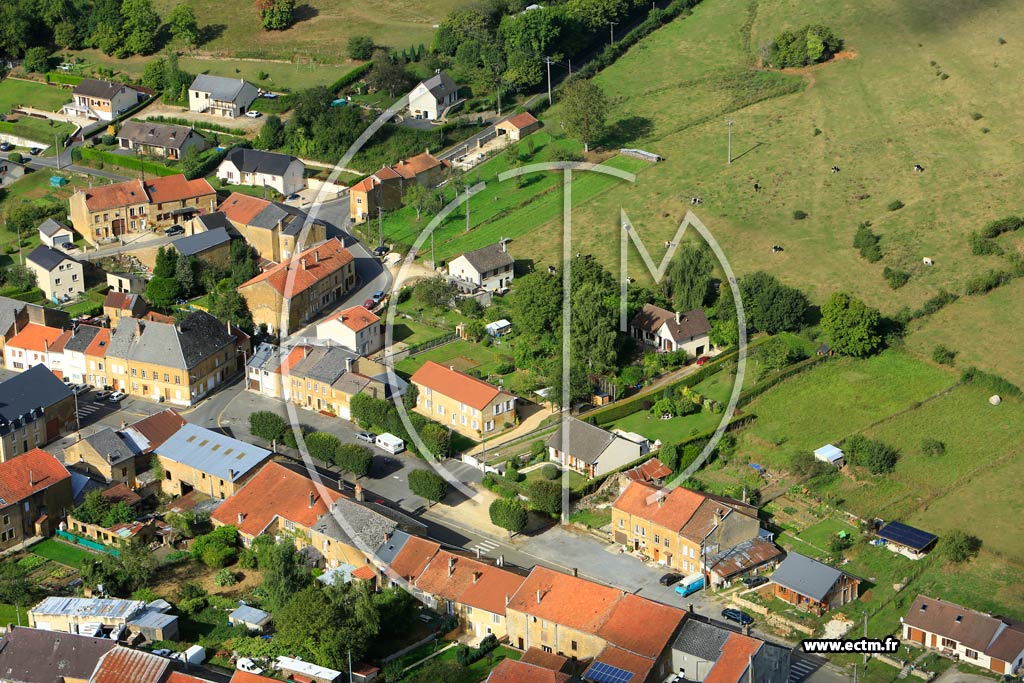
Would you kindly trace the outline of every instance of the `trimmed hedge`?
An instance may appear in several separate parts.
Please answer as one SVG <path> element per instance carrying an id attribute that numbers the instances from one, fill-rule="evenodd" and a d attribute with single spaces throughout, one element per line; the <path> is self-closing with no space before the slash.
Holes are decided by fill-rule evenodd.
<path id="1" fill-rule="evenodd" d="M 245 136 L 248 131 L 238 128 L 233 128 L 217 124 L 200 121 L 194 121 L 178 117 L 156 116 L 145 120 L 151 122 L 156 122 L 188 126 L 193 127 L 197 129 L 224 133 L 237 136 Z M 142 122 L 139 118 L 134 120 Z"/>
<path id="2" fill-rule="evenodd" d="M 45 75 L 45 79 L 47 83 L 73 85 L 77 86 L 84 78 L 84 76 L 76 74 L 57 71 L 58 72 L 50 72 Z"/>
<path id="3" fill-rule="evenodd" d="M 328 87 L 329 91 L 336 94 L 344 88 L 361 79 L 372 68 L 373 63 L 368 61 L 342 76 Z"/>
<path id="4" fill-rule="evenodd" d="M 133 156 L 120 155 L 109 152 L 92 149 L 85 147 L 77 147 L 72 150 L 73 160 L 89 160 L 145 172 L 159 176 L 168 176 L 177 174 L 181 172 L 158 163 Z"/>

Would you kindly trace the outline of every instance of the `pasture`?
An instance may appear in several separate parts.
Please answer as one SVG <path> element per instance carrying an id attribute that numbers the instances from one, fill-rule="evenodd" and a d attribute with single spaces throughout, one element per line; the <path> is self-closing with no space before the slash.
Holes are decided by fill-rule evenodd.
<path id="1" fill-rule="evenodd" d="M 49 111 L 57 111 L 65 104 L 72 100 L 70 90 L 65 90 L 58 86 L 47 85 L 42 83 L 8 78 L 0 80 L 0 113 L 9 113 L 12 109 L 22 106 L 30 106 L 34 108 Z"/>

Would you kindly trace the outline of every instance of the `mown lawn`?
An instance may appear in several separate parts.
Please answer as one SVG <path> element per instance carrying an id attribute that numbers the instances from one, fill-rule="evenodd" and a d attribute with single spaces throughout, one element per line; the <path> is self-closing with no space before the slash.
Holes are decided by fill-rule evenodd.
<path id="1" fill-rule="evenodd" d="M 95 559 L 98 555 L 87 551 L 73 545 L 51 538 L 38 543 L 29 548 L 30 552 L 62 564 L 76 568 L 80 568 L 83 561 Z"/>
<path id="2" fill-rule="evenodd" d="M 28 606 L 20 605 L 18 609 L 12 604 L 0 603 L 0 625 L 5 627 L 9 624 L 17 624 L 28 625 Z"/>
<path id="3" fill-rule="evenodd" d="M 9 113 L 12 109 L 22 106 L 27 106 L 46 111 L 57 111 L 65 104 L 71 101 L 71 91 L 62 89 L 59 86 L 15 79 L 7 78 L 0 82 L 0 113 Z"/>
<path id="4" fill-rule="evenodd" d="M 55 121 L 48 119 L 41 119 L 25 116 L 19 116 L 15 121 L 0 121 L 0 133 L 5 133 L 29 139 L 41 146 L 48 145 L 49 147 L 43 151 L 42 156 L 54 156 L 55 135 L 63 138 L 74 132 L 75 127 L 70 124 Z"/>
<path id="5" fill-rule="evenodd" d="M 698 413 L 686 416 L 679 416 L 666 420 L 642 410 L 604 426 L 607 429 L 620 429 L 640 434 L 653 441 L 658 439 L 663 443 L 670 443 L 682 441 L 692 436 L 713 430 L 722 421 L 722 414 L 705 409 Z M 732 390 L 735 376 L 733 372 L 723 370 L 693 387 L 694 392 L 723 403 L 727 402 Z M 656 401 L 660 394 L 652 396 L 652 401 Z"/>
<path id="6" fill-rule="evenodd" d="M 396 370 L 410 375 L 429 360 L 445 365 L 455 363 L 458 369 L 464 372 L 471 369 L 487 374 L 492 372 L 498 361 L 498 354 L 493 347 L 485 347 L 479 344 L 462 340 L 455 341 L 405 359 L 396 364 Z"/>
<path id="7" fill-rule="evenodd" d="M 817 523 L 800 532 L 797 536 L 799 539 L 828 552 L 831 539 L 836 536 L 839 532 L 845 532 L 851 535 L 855 538 L 859 538 L 859 530 L 852 526 L 839 520 L 829 519 Z"/>

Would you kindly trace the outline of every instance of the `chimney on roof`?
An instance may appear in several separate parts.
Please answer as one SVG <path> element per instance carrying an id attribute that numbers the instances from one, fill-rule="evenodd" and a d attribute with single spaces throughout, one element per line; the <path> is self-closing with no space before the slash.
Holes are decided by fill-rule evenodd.
<path id="1" fill-rule="evenodd" d="M 536 594 L 536 600 L 537 604 L 540 604 L 542 599 L 542 591 L 539 589 L 537 589 Z"/>
<path id="2" fill-rule="evenodd" d="M 309 508 L 313 508 L 315 504 L 315 493 L 311 491 L 309 494 L 308 501 Z"/>
<path id="3" fill-rule="evenodd" d="M 482 572 L 476 570 L 473 574 L 473 583 L 476 584 L 482 576 Z"/>
<path id="4" fill-rule="evenodd" d="M 30 487 L 34 486 L 34 474 L 32 470 L 30 468 L 29 473 L 29 481 Z"/>
<path id="5" fill-rule="evenodd" d="M 572 570 L 573 577 L 578 577 L 578 567 L 573 567 Z"/>
<path id="6" fill-rule="evenodd" d="M 681 323 L 682 314 L 678 311 L 676 311 L 675 314 L 676 323 L 679 324 Z"/>
<path id="7" fill-rule="evenodd" d="M 720 526 L 723 520 L 723 510 L 720 508 L 716 508 L 714 515 L 714 524 L 716 527 Z"/>
<path id="8" fill-rule="evenodd" d="M 364 502 L 365 498 L 363 487 L 361 485 L 357 484 L 354 489 L 354 495 L 356 500 L 360 502 Z"/>
<path id="9" fill-rule="evenodd" d="M 506 253 L 506 242 L 505 238 L 501 237 L 499 241 L 499 245 L 502 252 L 502 253 Z"/>
<path id="10" fill-rule="evenodd" d="M 305 258 L 301 258 L 300 261 L 300 265 L 302 270 L 306 270 L 307 266 L 307 263 Z"/>
<path id="11" fill-rule="evenodd" d="M 451 577 L 454 573 L 455 566 L 456 562 L 456 557 L 449 557 L 448 562 L 448 576 Z"/>
<path id="12" fill-rule="evenodd" d="M 229 469 L 229 480 L 234 480 L 236 475 L 235 470 L 231 469 Z"/>
<path id="13" fill-rule="evenodd" d="M 346 357 L 345 362 L 346 368 L 346 372 L 353 372 L 354 359 L 350 357 Z"/>
<path id="14" fill-rule="evenodd" d="M 499 555 L 499 556 L 496 563 L 498 567 L 503 567 L 504 565 L 504 558 L 503 554 L 501 555 Z"/>
<path id="15" fill-rule="evenodd" d="M 476 558 L 479 560 L 481 556 L 481 553 L 480 548 L 478 545 L 475 549 Z"/>
<path id="16" fill-rule="evenodd" d="M 314 251 L 315 262 L 318 263 L 320 262 L 320 255 L 318 249 Z"/>
<path id="17" fill-rule="evenodd" d="M 243 522 L 245 517 L 245 513 L 239 512 L 237 516 L 237 521 L 240 526 Z"/>
<path id="18" fill-rule="evenodd" d="M 454 366 L 453 365 L 449 365 L 449 370 L 454 372 L 455 370 Z"/>
<path id="19" fill-rule="evenodd" d="M 510 602 L 510 598 L 509 594 L 506 593 L 505 598 L 505 604 L 506 608 L 508 606 Z"/>

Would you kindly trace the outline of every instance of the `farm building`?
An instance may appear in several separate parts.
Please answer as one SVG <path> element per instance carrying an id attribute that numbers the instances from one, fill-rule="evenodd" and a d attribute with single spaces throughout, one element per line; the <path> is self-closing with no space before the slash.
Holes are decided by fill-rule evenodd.
<path id="1" fill-rule="evenodd" d="M 835 466 L 840 469 L 844 466 L 845 462 L 843 451 L 832 444 L 828 444 L 815 450 L 814 455 L 815 459 Z"/>
<path id="2" fill-rule="evenodd" d="M 892 521 L 885 525 L 876 532 L 876 536 L 885 542 L 886 548 L 915 560 L 920 559 L 930 550 L 934 547 L 937 537 L 933 534 L 910 526 L 897 521 Z"/>

